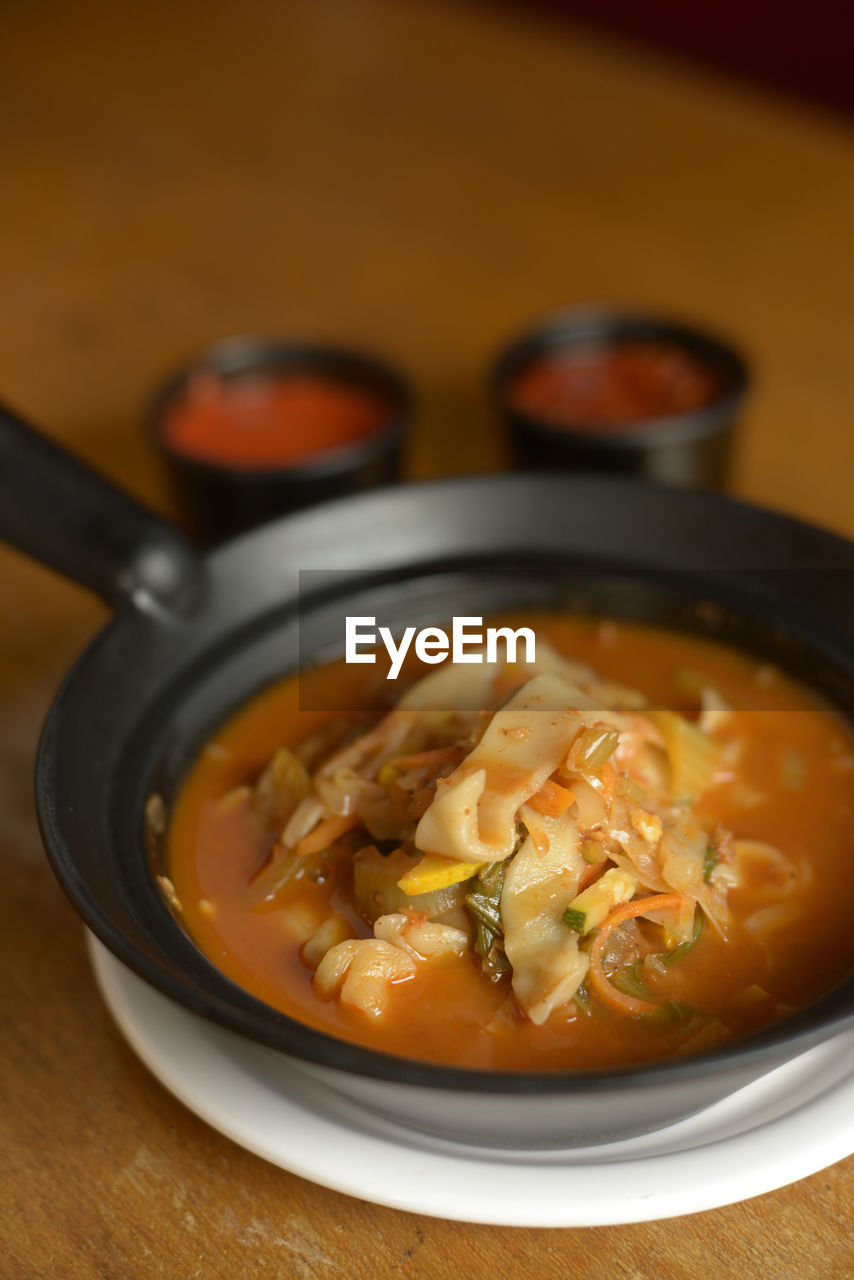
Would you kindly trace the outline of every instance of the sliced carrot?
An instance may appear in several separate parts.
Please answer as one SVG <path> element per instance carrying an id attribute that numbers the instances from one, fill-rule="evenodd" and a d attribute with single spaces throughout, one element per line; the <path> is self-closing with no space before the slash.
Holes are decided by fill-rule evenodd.
<path id="1" fill-rule="evenodd" d="M 617 772 L 612 760 L 607 760 L 603 765 L 599 772 L 599 776 L 602 782 L 603 795 L 610 803 L 613 799 L 617 781 Z"/>
<path id="2" fill-rule="evenodd" d="M 538 792 L 532 796 L 527 802 L 534 810 L 548 816 L 559 817 L 575 802 L 575 795 L 571 790 L 551 780 L 547 780 Z"/>
<path id="3" fill-rule="evenodd" d="M 344 816 L 334 815 L 323 820 L 310 832 L 299 841 L 295 848 L 295 853 L 301 857 L 321 852 L 326 849 L 338 838 L 359 824 L 359 819 L 356 815 Z"/>
<path id="4" fill-rule="evenodd" d="M 680 909 L 685 902 L 685 896 L 677 893 L 655 895 L 626 903 L 616 908 L 604 921 L 590 949 L 590 964 L 589 975 L 591 988 L 601 1001 L 620 1013 L 630 1016 L 638 1016 L 652 1012 L 660 1007 L 657 1003 L 646 1001 L 619 991 L 607 978 L 602 965 L 602 959 L 605 946 L 612 932 L 622 923 L 652 910 L 667 909 Z"/>
<path id="5" fill-rule="evenodd" d="M 578 885 L 578 892 L 580 893 L 598 880 L 613 864 L 606 858 L 602 862 L 598 863 L 587 864 L 580 878 Z"/>

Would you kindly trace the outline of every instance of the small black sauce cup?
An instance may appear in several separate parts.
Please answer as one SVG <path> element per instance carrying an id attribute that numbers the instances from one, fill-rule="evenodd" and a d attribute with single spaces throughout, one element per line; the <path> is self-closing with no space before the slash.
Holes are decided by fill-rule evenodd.
<path id="1" fill-rule="evenodd" d="M 497 358 L 491 373 L 493 395 L 509 436 L 514 465 L 522 469 L 592 471 L 626 474 L 662 483 L 709 488 L 725 486 L 734 431 L 749 383 L 748 367 L 740 353 L 714 336 L 659 316 L 608 309 L 574 308 L 551 315 L 509 345 Z M 514 379 L 534 361 L 584 348 L 615 348 L 626 342 L 665 344 L 693 356 L 713 377 L 719 389 L 711 400 L 699 408 L 655 418 L 639 418 L 615 431 L 579 421 L 568 426 L 514 407 L 509 394 Z"/>
<path id="2" fill-rule="evenodd" d="M 395 482 L 400 478 L 402 447 L 413 413 L 413 397 L 408 384 L 399 373 L 373 356 L 342 348 L 296 343 L 254 336 L 239 336 L 217 342 L 173 375 L 156 394 L 147 412 L 146 426 L 151 439 L 166 462 L 169 476 L 184 524 L 202 543 L 213 544 L 275 518 L 322 501 Z M 295 375 L 309 375 L 338 386 L 362 391 L 387 406 L 387 416 L 379 428 L 347 444 L 307 453 L 292 463 L 233 463 L 194 456 L 169 439 L 165 428 L 169 416 L 182 402 L 190 403 L 200 379 L 214 377 L 222 382 L 255 376 L 273 381 Z"/>

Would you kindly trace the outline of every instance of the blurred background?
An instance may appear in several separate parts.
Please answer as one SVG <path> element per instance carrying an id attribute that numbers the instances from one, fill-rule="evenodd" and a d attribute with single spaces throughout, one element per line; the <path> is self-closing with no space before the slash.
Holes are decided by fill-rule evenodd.
<path id="1" fill-rule="evenodd" d="M 771 0 L 754 0 L 748 5 L 729 0 L 713 5 L 686 5 L 676 0 L 657 0 L 641 5 L 629 0 L 536 0 L 539 7 L 657 47 L 682 54 L 701 63 L 849 112 L 854 111 L 854 92 L 849 53 L 854 41 L 854 11 L 847 0 L 818 0 L 807 9 L 793 5 L 782 5 Z"/>
<path id="2" fill-rule="evenodd" d="M 614 300 L 654 307 L 706 324 L 745 346 L 759 379 L 734 472 L 737 491 L 840 527 L 848 515 L 848 475 L 824 462 L 849 424 L 854 385 L 846 340 L 852 299 L 849 236 L 854 200 L 850 123 L 805 97 L 821 67 L 839 63 L 847 17 L 811 10 L 807 33 L 782 13 L 760 25 L 732 6 L 677 22 L 675 5 L 623 6 L 575 3 L 531 5 L 458 0 L 359 0 L 111 5 L 85 0 L 72 9 L 48 0 L 7 12 L 0 79 L 3 185 L 0 219 L 0 387 L 5 396 L 150 500 L 168 506 L 154 461 L 137 428 L 142 404 L 163 374 L 214 337 L 245 330 L 354 342 L 385 354 L 415 380 L 422 406 L 410 456 L 411 475 L 500 465 L 483 374 L 498 345 L 545 309 L 579 300 Z M 772 74 L 785 96 L 748 78 Z M 720 79 L 714 60 L 743 73 Z M 752 54 L 761 25 L 763 62 Z M 821 511 L 809 496 L 821 482 Z"/>

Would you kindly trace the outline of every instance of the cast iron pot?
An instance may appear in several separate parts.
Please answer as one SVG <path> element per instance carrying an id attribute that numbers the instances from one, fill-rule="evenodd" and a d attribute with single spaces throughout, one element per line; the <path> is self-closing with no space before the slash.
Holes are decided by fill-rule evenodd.
<path id="1" fill-rule="evenodd" d="M 47 719 L 38 753 L 36 787 L 41 830 L 53 870 L 85 923 L 119 959 L 152 985 L 193 1012 L 282 1052 L 334 1089 L 407 1126 L 465 1142 L 531 1148 L 599 1143 L 664 1126 L 725 1096 L 807 1047 L 854 1024 L 854 978 L 783 1022 L 711 1052 L 643 1067 L 558 1073 L 490 1073 L 405 1060 L 337 1040 L 274 1011 L 231 983 L 195 948 L 158 893 L 144 838 L 143 808 L 152 792 L 170 802 L 188 764 L 212 728 L 262 686 L 297 665 L 299 652 L 322 658 L 341 651 L 345 613 L 372 614 L 406 623 L 498 611 L 510 606 L 582 607 L 662 621 L 733 640 L 810 679 L 849 715 L 854 715 L 854 614 L 850 590 L 854 546 L 826 533 L 716 495 L 651 488 L 626 480 L 515 475 L 457 479 L 387 490 L 332 503 L 264 527 L 202 558 L 169 526 L 5 412 L 0 412 L 0 536 L 100 594 L 118 611 L 69 674 Z"/>

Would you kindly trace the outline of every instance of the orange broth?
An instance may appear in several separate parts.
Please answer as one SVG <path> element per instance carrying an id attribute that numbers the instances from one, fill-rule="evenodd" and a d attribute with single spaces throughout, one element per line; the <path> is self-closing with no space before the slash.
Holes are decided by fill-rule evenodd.
<path id="1" fill-rule="evenodd" d="M 420 966 L 416 977 L 394 987 L 386 1013 L 379 1019 L 314 996 L 311 969 L 301 962 L 293 920 L 300 903 L 332 906 L 352 920 L 357 937 L 373 936 L 349 903 L 347 886 L 301 882 L 290 885 L 272 909 L 253 907 L 250 880 L 267 859 L 273 840 L 246 804 L 222 804 L 223 796 L 240 784 L 253 782 L 279 746 L 294 746 L 332 718 L 334 712 L 300 710 L 311 703 L 311 689 L 323 687 L 324 706 L 365 706 L 365 668 L 341 664 L 287 679 L 269 688 L 221 726 L 193 766 L 177 799 L 169 836 L 169 871 L 189 933 L 203 952 L 236 983 L 297 1020 L 342 1038 L 401 1056 L 477 1068 L 545 1070 L 613 1065 L 654 1059 L 685 1050 L 677 1030 L 657 1016 L 631 1018 L 596 1003 L 571 1003 L 537 1027 L 518 1014 L 507 980 L 494 984 L 480 975 L 474 955 L 446 958 Z M 719 821 L 737 837 L 766 841 L 812 869 L 791 900 L 800 911 L 796 918 L 760 942 L 740 922 L 769 901 L 767 885 L 752 883 L 730 891 L 731 938 L 725 943 L 707 920 L 695 946 L 668 970 L 663 996 L 723 1019 L 735 1034 L 743 1034 L 807 1003 L 841 979 L 854 965 L 852 914 L 854 871 L 854 736 L 843 720 L 805 689 L 775 669 L 719 644 L 664 629 L 545 614 L 523 620 L 564 655 L 589 663 L 601 676 L 642 690 L 655 705 L 688 711 L 697 706 L 690 690 L 697 678 L 718 690 L 737 713 L 720 738 L 741 737 L 745 742 L 737 779 L 711 786 L 694 809 L 710 830 Z M 786 775 L 793 752 L 801 764 L 796 777 Z M 758 987 L 768 995 L 753 1000 L 745 992 Z"/>

